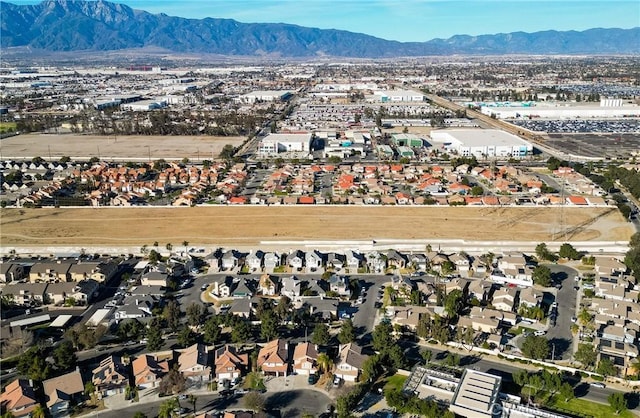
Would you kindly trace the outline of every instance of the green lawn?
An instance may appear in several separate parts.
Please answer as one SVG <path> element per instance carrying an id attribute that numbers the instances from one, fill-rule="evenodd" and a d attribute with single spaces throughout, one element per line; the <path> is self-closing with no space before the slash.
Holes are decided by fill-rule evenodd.
<path id="1" fill-rule="evenodd" d="M 401 390 L 407 378 L 407 376 L 396 374 L 396 375 L 389 377 L 384 387 L 384 390 L 388 390 L 394 389 Z"/>
<path id="2" fill-rule="evenodd" d="M 589 401 L 582 399 L 573 399 L 566 403 L 562 400 L 556 397 L 553 407 L 558 408 L 559 412 L 565 411 L 566 412 L 571 412 L 595 418 L 608 418 L 612 417 L 629 418 L 633 418 L 634 416 L 631 412 L 627 411 L 624 412 L 619 415 L 615 415 L 615 413 L 609 405 L 602 404 Z"/>
<path id="3" fill-rule="evenodd" d="M 16 130 L 17 124 L 14 122 L 0 122 L 0 133 L 2 133 L 6 132 L 10 130 L 14 131 Z"/>

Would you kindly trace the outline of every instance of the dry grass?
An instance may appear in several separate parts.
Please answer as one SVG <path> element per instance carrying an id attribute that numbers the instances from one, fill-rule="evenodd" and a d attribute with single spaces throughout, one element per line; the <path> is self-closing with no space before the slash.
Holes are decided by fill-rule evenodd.
<path id="1" fill-rule="evenodd" d="M 46 159 L 58 160 L 63 156 L 86 158 L 97 156 L 104 159 L 134 160 L 157 159 L 181 159 L 186 157 L 192 160 L 200 160 L 217 158 L 224 145 L 229 144 L 237 146 L 243 142 L 246 137 L 180 136 L 106 136 L 63 134 L 24 134 L 2 140 L 2 154 L 3 158 L 19 159 L 40 156 Z"/>
<path id="2" fill-rule="evenodd" d="M 0 244 L 5 245 L 141 245 L 155 242 L 179 244 L 185 240 L 193 243 L 223 245 L 227 244 L 252 245 L 264 240 L 301 240 L 306 239 L 329 240 L 389 239 L 448 239 L 527 241 L 551 241 L 553 237 L 575 241 L 602 240 L 606 241 L 627 240 L 634 231 L 615 209 L 603 208 L 565 208 L 564 215 L 567 236 L 558 236 L 561 209 L 524 207 L 508 208 L 395 207 L 391 206 L 367 207 L 343 206 L 279 206 L 261 207 L 213 206 L 208 207 L 174 208 L 84 208 L 3 209 L 0 213 Z"/>

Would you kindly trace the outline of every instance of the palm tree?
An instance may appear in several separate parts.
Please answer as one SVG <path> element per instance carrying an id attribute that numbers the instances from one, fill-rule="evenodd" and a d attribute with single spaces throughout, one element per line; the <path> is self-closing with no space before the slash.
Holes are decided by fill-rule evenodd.
<path id="1" fill-rule="evenodd" d="M 640 360 L 637 360 L 637 359 L 631 363 L 629 367 L 632 372 L 632 374 L 636 376 L 640 376 Z"/>
<path id="2" fill-rule="evenodd" d="M 38 404 L 33 411 L 32 411 L 30 416 L 33 418 L 45 418 L 46 414 L 46 412 L 44 408 L 41 404 Z"/>
<path id="3" fill-rule="evenodd" d="M 334 364 L 332 359 L 325 353 L 320 353 L 317 359 L 318 368 L 327 374 L 333 369 Z"/>
<path id="4" fill-rule="evenodd" d="M 160 406 L 158 414 L 158 418 L 170 418 L 174 415 L 174 411 L 178 406 L 178 402 L 176 398 L 170 398 L 162 403 Z"/>
<path id="5" fill-rule="evenodd" d="M 188 398 L 189 402 L 192 404 L 193 408 L 193 412 L 195 415 L 196 409 L 196 404 L 198 397 L 194 395 L 190 394 L 189 393 Z"/>

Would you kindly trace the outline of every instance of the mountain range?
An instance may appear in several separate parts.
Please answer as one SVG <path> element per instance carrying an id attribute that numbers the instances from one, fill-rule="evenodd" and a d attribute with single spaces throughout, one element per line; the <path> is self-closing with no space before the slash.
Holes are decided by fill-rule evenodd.
<path id="1" fill-rule="evenodd" d="M 514 54 L 547 55 L 584 54 L 593 55 L 640 54 L 640 27 L 629 29 L 593 29 L 582 31 L 546 31 L 531 33 L 520 32 L 479 36 L 457 35 L 447 39 L 435 39 L 424 42 L 400 42 L 381 39 L 373 36 L 341 30 L 327 30 L 280 23 L 243 23 L 230 19 L 214 18 L 190 19 L 150 13 L 107 1 L 47 0 L 35 5 L 16 5 L 0 1 L 0 48 L 21 47 L 50 51 L 108 51 L 154 47 L 178 53 L 202 53 L 234 56 L 387 58 L 405 56 L 458 55 L 497 55 Z"/>

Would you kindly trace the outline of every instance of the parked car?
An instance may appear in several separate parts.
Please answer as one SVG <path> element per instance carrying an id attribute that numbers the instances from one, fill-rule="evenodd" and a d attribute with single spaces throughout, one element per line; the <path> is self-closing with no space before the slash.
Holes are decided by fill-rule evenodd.
<path id="1" fill-rule="evenodd" d="M 318 376 L 315 374 L 310 374 L 308 377 L 308 383 L 311 385 L 316 384 L 318 380 Z"/>
<path id="2" fill-rule="evenodd" d="M 208 286 L 208 284 L 206 283 L 204 284 L 200 287 L 201 292 L 202 291 L 203 291 L 207 290 Z"/>
<path id="3" fill-rule="evenodd" d="M 606 385 L 604 383 L 598 382 L 594 382 L 590 383 L 590 386 L 598 388 L 606 388 Z"/>
<path id="4" fill-rule="evenodd" d="M 542 336 L 546 334 L 546 331 L 542 330 L 541 330 L 534 332 L 534 335 L 537 336 Z"/>
<path id="5" fill-rule="evenodd" d="M 342 382 L 342 380 L 339 376 L 335 376 L 333 382 L 333 386 L 336 388 L 340 386 Z"/>

